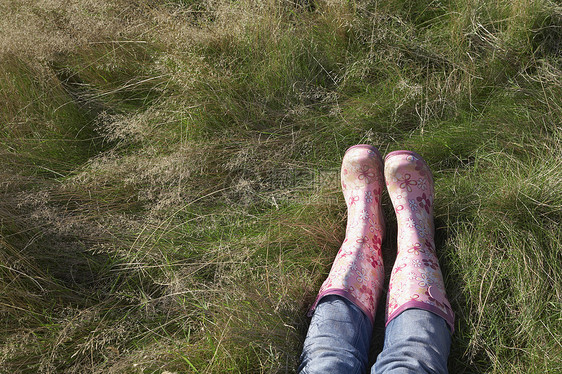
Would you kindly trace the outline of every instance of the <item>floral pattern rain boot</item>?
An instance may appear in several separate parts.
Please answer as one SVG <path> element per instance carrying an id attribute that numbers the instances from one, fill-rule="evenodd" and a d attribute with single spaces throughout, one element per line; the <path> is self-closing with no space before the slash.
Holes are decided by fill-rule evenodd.
<path id="1" fill-rule="evenodd" d="M 384 182 L 382 159 L 377 149 L 369 145 L 360 144 L 347 149 L 342 161 L 341 178 L 342 188 L 348 210 L 346 236 L 340 249 L 336 256 L 329 275 L 321 287 L 318 295 L 309 313 L 310 317 L 322 297 L 335 294 L 348 299 L 361 309 L 373 323 L 378 300 L 384 280 L 383 260 L 381 254 L 381 248 L 384 232 L 384 220 L 381 207 L 380 197 Z"/>
<path id="2" fill-rule="evenodd" d="M 445 319 L 452 332 L 454 327 L 454 314 L 445 293 L 443 278 L 435 252 L 434 237 L 433 207 L 434 191 L 432 175 L 425 161 L 416 153 L 409 151 L 396 151 L 387 155 L 385 159 L 385 176 L 387 188 L 396 214 L 398 226 L 398 247 L 396 260 L 391 275 L 387 299 L 386 324 L 406 309 L 414 308 L 427 310 Z"/>

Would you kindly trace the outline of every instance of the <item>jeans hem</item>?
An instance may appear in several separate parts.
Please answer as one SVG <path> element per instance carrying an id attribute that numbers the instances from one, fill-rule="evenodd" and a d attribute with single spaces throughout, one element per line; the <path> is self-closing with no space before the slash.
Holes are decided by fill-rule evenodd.
<path id="1" fill-rule="evenodd" d="M 374 324 L 374 315 L 367 310 L 359 300 L 350 293 L 342 289 L 327 289 L 318 295 L 315 301 L 309 310 L 307 314 L 308 317 L 311 317 L 316 307 L 322 298 L 329 295 L 337 295 L 346 299 L 352 303 L 357 307 L 368 317 L 372 327 Z M 373 310 L 376 310 L 376 302 L 375 306 Z"/>
<path id="2" fill-rule="evenodd" d="M 404 311 L 408 309 L 419 309 L 426 310 L 444 319 L 449 327 L 451 334 L 455 333 L 454 332 L 454 314 L 451 310 L 450 314 L 445 312 L 433 305 L 418 301 L 414 300 L 411 300 L 402 305 L 391 314 L 387 318 L 385 325 L 386 326 L 395 318 Z"/>

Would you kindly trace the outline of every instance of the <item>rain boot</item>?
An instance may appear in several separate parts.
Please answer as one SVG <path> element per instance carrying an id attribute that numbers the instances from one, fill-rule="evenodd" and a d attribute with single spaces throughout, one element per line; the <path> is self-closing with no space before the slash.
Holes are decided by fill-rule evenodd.
<path id="1" fill-rule="evenodd" d="M 347 150 L 343 158 L 341 172 L 341 184 L 348 211 L 347 217 L 346 236 L 340 249 L 333 263 L 330 273 L 322 285 L 315 301 L 309 312 L 310 317 L 317 304 L 325 295 L 338 295 L 347 299 L 361 309 L 373 323 L 378 300 L 380 295 L 384 278 L 383 262 L 381 254 L 381 248 L 384 232 L 384 220 L 382 212 L 380 199 L 384 181 L 382 159 L 377 149 L 369 145 L 360 144 L 352 147 Z"/>
<path id="2" fill-rule="evenodd" d="M 434 190 L 433 179 L 428 166 L 421 156 L 411 151 L 396 151 L 387 155 L 385 159 L 385 176 L 387 188 L 396 214 L 398 227 L 398 244 L 396 260 L 391 275 L 387 299 L 386 325 L 406 309 L 414 308 L 427 310 L 445 319 L 452 333 L 454 326 L 454 314 L 446 296 L 443 278 L 435 251 L 433 211 Z"/>

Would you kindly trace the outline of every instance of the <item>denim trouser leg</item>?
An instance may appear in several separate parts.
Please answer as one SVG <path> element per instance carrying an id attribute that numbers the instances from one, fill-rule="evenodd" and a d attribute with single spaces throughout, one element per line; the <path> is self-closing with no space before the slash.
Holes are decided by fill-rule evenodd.
<path id="1" fill-rule="evenodd" d="M 369 346 L 372 334 L 372 326 L 368 317 L 356 306 L 345 298 L 335 295 L 328 295 L 321 299 L 317 306 L 311 321 L 307 335 L 305 340 L 301 357 L 301 363 L 298 370 L 299 373 L 347 373 L 351 374 L 367 372 Z"/>
<path id="2" fill-rule="evenodd" d="M 357 307 L 345 298 L 335 295 L 330 295 L 323 298 L 318 305 L 313 316 L 304 345 L 298 373 L 363 373 L 367 372 L 369 346 L 372 333 L 372 326 L 367 316 Z M 386 329 L 384 347 L 371 371 L 372 374 L 393 373 L 447 373 L 447 361 L 450 349 L 451 335 L 448 327 L 444 319 L 428 311 L 419 309 L 407 309 L 389 323 Z"/>
<path id="3" fill-rule="evenodd" d="M 379 355 L 371 373 L 375 374 L 390 373 L 394 374 L 417 373 L 447 373 L 447 363 L 451 342 L 451 335 L 448 327 L 444 319 L 428 311 L 420 309 L 407 309 L 389 323 L 386 328 L 383 351 Z"/>

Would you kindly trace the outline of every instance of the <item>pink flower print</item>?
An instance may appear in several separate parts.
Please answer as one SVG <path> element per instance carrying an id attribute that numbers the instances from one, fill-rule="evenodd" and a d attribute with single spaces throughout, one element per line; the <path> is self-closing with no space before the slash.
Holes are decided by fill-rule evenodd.
<path id="1" fill-rule="evenodd" d="M 373 256 L 369 258 L 369 261 L 372 266 L 376 268 L 378 266 L 382 264 L 378 259 L 377 256 Z"/>
<path id="2" fill-rule="evenodd" d="M 339 254 L 339 258 L 342 259 L 346 257 L 350 256 L 354 253 L 351 251 L 341 251 Z"/>
<path id="3" fill-rule="evenodd" d="M 372 227 L 374 224 L 373 217 L 372 219 L 370 214 L 369 217 L 367 220 L 368 225 L 371 232 L 373 231 L 372 228 Z M 374 214 L 373 215 L 374 217 Z"/>
<path id="4" fill-rule="evenodd" d="M 373 189 L 374 197 L 375 202 L 378 203 L 379 201 L 379 197 L 381 194 L 381 189 L 380 187 L 378 188 Z"/>
<path id="5" fill-rule="evenodd" d="M 367 243 L 368 239 L 366 236 L 362 236 L 364 237 L 360 237 L 356 239 L 356 243 L 362 245 Z"/>
<path id="6" fill-rule="evenodd" d="M 419 178 L 417 182 L 417 186 L 423 191 L 427 188 L 426 179 L 424 178 Z"/>
<path id="7" fill-rule="evenodd" d="M 425 163 L 421 160 L 416 159 L 416 163 L 415 170 L 419 172 L 421 176 L 425 176 L 427 173 L 426 166 L 425 168 Z"/>
<path id="8" fill-rule="evenodd" d="M 415 222 L 413 218 L 410 217 L 406 219 L 404 223 L 408 228 L 413 228 L 415 226 Z"/>
<path id="9" fill-rule="evenodd" d="M 429 199 L 424 192 L 421 197 L 419 196 L 416 198 L 419 203 L 419 206 L 423 209 L 429 214 L 429 210 L 431 206 L 431 203 Z"/>
<path id="10" fill-rule="evenodd" d="M 360 199 L 359 198 L 358 196 L 350 195 L 349 200 L 349 205 L 351 206 L 356 202 Z"/>
<path id="11" fill-rule="evenodd" d="M 417 181 L 411 179 L 411 175 L 408 173 L 406 173 L 402 178 L 398 178 L 398 181 L 400 181 L 399 187 L 402 189 L 406 189 L 409 192 L 413 191 L 412 190 L 411 186 L 416 185 L 417 185 Z"/>
<path id="12" fill-rule="evenodd" d="M 367 184 L 369 184 L 373 182 L 375 178 L 375 173 L 371 171 L 368 165 L 361 165 L 360 168 L 360 172 L 358 176 L 358 179 L 365 182 Z"/>
<path id="13" fill-rule="evenodd" d="M 424 238 L 429 237 L 430 233 L 430 231 L 428 225 L 424 222 L 419 222 L 419 223 L 415 225 L 416 231 L 417 229 L 418 235 L 422 238 Z"/>
<path id="14" fill-rule="evenodd" d="M 369 217 L 369 212 L 368 214 L 367 210 L 362 210 L 359 215 L 359 217 L 363 220 L 367 220 Z"/>
<path id="15" fill-rule="evenodd" d="M 433 279 L 430 277 L 425 273 L 422 273 L 414 279 L 418 281 L 418 285 L 421 287 L 426 288 L 433 284 Z"/>
<path id="16" fill-rule="evenodd" d="M 412 211 L 416 211 L 418 207 L 417 204 L 414 199 L 410 199 L 408 200 L 410 208 Z"/>
<path id="17" fill-rule="evenodd" d="M 378 235 L 374 235 L 372 239 L 372 243 L 373 247 L 377 248 L 381 248 L 380 247 L 382 243 L 382 241 L 381 239 Z"/>
<path id="18" fill-rule="evenodd" d="M 395 274 L 401 271 L 408 265 L 406 264 L 401 264 L 403 265 L 396 266 L 393 268 L 392 273 L 393 274 Z"/>
<path id="19" fill-rule="evenodd" d="M 369 203 L 372 202 L 372 195 L 371 191 L 366 191 L 365 194 L 365 201 Z"/>
<path id="20" fill-rule="evenodd" d="M 428 259 L 422 259 L 423 265 L 432 268 L 434 270 L 436 270 L 438 268 L 438 264 L 433 261 L 434 260 Z"/>
<path id="21" fill-rule="evenodd" d="M 399 202 L 405 201 L 406 200 L 404 196 L 405 195 L 403 195 L 400 193 L 398 193 L 395 197 L 395 199 Z"/>
<path id="22" fill-rule="evenodd" d="M 375 225 L 374 221 L 370 218 L 368 220 L 369 227 L 369 231 L 370 233 L 374 233 L 375 231 Z"/>
<path id="23" fill-rule="evenodd" d="M 355 259 L 356 263 L 361 263 L 366 256 L 365 253 L 365 251 L 358 251 L 356 254 Z"/>
<path id="24" fill-rule="evenodd" d="M 369 281 L 368 280 L 368 274 L 366 270 L 362 268 L 356 272 L 357 278 L 356 277 L 357 282 L 361 283 Z"/>
<path id="25" fill-rule="evenodd" d="M 368 287 L 364 284 L 359 288 L 359 292 L 362 298 L 363 297 L 364 297 L 366 302 L 368 302 L 372 297 L 372 295 Z"/>
<path id="26" fill-rule="evenodd" d="M 424 243 L 426 247 L 431 251 L 429 252 L 434 252 L 434 247 L 432 241 L 428 240 L 427 238 Z"/>
<path id="27" fill-rule="evenodd" d="M 416 242 L 417 243 L 411 243 L 409 248 L 408 248 L 407 252 L 417 256 L 421 253 L 425 253 L 425 252 L 422 248 L 422 247 L 420 243 Z"/>
<path id="28" fill-rule="evenodd" d="M 366 299 L 367 299 L 365 304 L 370 305 L 374 305 L 375 301 L 373 293 L 372 293 L 368 287 L 362 287 L 361 290 L 364 295 L 366 295 Z"/>
<path id="29" fill-rule="evenodd" d="M 395 210 L 396 210 L 396 214 L 397 214 L 404 209 L 404 206 L 402 205 L 398 205 Z"/>
<path id="30" fill-rule="evenodd" d="M 382 262 L 382 250 L 382 246 L 379 245 L 378 247 L 375 247 L 375 253 L 377 254 L 377 258 L 381 259 L 381 260 Z M 377 241 L 380 243 L 382 242 L 382 238 L 380 236 Z M 383 263 L 381 262 L 381 264 Z"/>
<path id="31" fill-rule="evenodd" d="M 416 267 L 421 267 L 422 265 L 422 261 L 418 260 L 419 259 L 415 259 L 412 261 L 412 265 Z"/>

